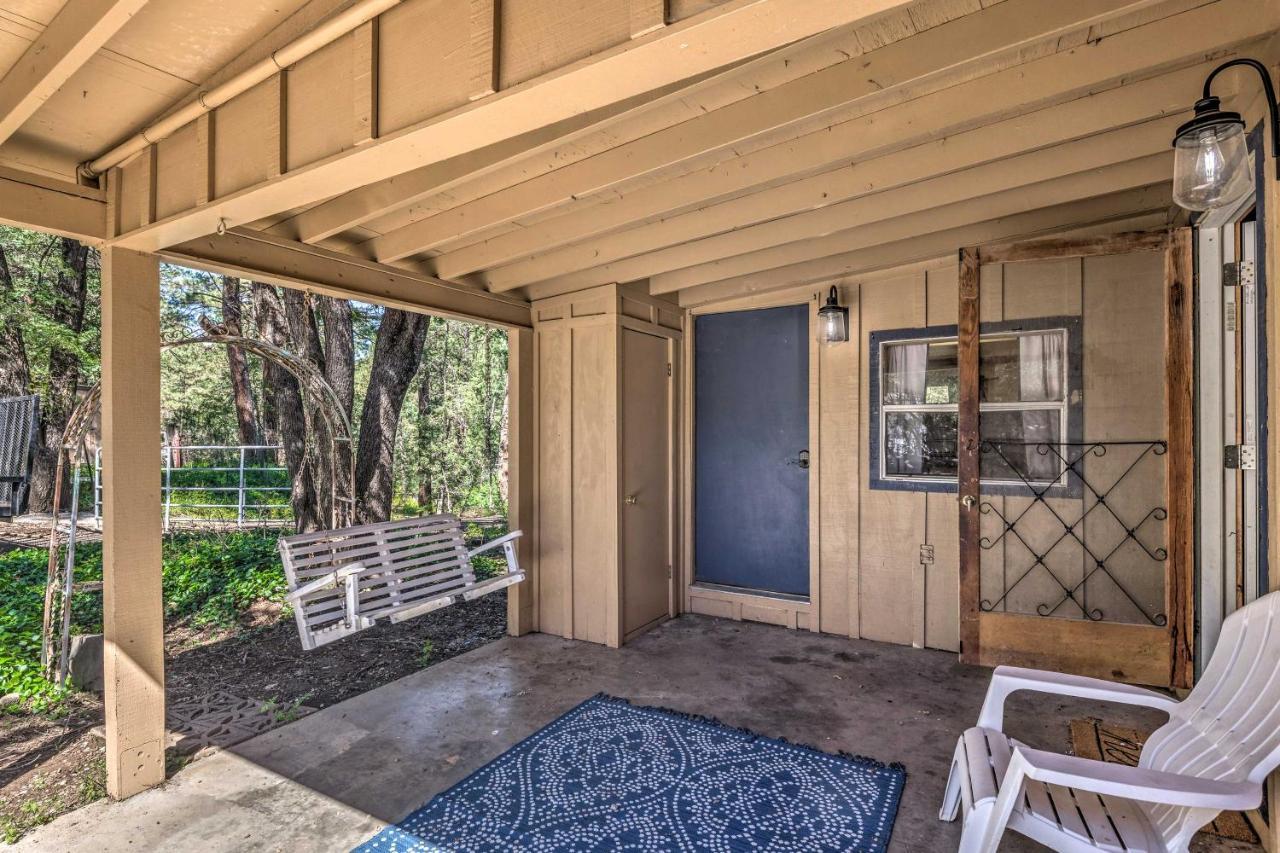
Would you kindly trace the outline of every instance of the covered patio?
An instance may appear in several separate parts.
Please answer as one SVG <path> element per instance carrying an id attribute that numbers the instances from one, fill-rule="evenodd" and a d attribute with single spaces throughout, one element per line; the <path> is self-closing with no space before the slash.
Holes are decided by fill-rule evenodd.
<path id="1" fill-rule="evenodd" d="M 986 669 L 961 664 L 950 654 L 785 630 L 777 627 L 694 616 L 672 621 L 619 650 L 542 635 L 509 638 L 342 703 L 193 764 L 163 787 L 115 805 L 104 801 L 68 816 L 20 841 L 17 850 L 74 849 L 89 832 L 100 850 L 157 849 L 187 845 L 207 851 L 350 849 L 420 806 L 423 800 L 451 786 L 578 703 L 601 691 L 646 705 L 668 706 L 830 751 L 860 751 L 880 760 L 905 762 L 909 775 L 891 849 L 905 851 L 955 849 L 960 825 L 936 820 L 955 733 L 975 720 L 989 678 Z M 1045 749 L 1066 749 L 1070 720 L 1100 713 L 1097 704 L 1016 698 L 1009 707 L 1010 730 L 1028 743 Z M 1107 707 L 1111 723 L 1141 728 L 1160 724 L 1162 714 Z M 1037 850 L 1035 844 L 1010 840 L 1005 850 Z"/>
<path id="2" fill-rule="evenodd" d="M 1245 0 L 0 0 L 0 221 L 75 237 L 101 247 L 106 753 L 111 798 L 31 836 L 30 848 L 74 847 L 88 826 L 105 846 L 313 849 L 354 845 L 597 691 L 719 719 L 737 727 L 906 765 L 910 777 L 892 841 L 898 850 L 949 850 L 960 832 L 936 817 L 954 738 L 973 721 L 992 666 L 1011 663 L 1184 691 L 1196 682 L 1227 615 L 1280 584 L 1269 486 L 1277 474 L 1275 355 L 1278 184 L 1267 100 L 1254 70 L 1232 66 L 1213 77 L 1212 93 L 1240 115 L 1253 153 L 1232 202 L 1195 219 L 1174 202 L 1172 140 L 1216 68 L 1245 57 L 1272 75 L 1280 58 L 1280 3 Z M 321 294 L 500 326 L 509 336 L 508 506 L 525 580 L 507 588 L 509 638 L 271 733 L 166 778 L 161 562 L 159 265 L 163 260 Z M 1066 750 L 1066 722 L 1096 709 L 1017 698 L 1011 731 L 1052 750 Z M 1280 804 L 1274 780 L 1267 826 L 1274 836 Z"/>

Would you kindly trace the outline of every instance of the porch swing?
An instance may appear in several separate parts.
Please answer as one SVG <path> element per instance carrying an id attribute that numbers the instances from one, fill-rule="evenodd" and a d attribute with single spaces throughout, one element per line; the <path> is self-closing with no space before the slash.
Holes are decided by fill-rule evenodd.
<path id="1" fill-rule="evenodd" d="M 513 542 L 522 535 L 517 530 L 468 552 L 461 519 L 448 514 L 354 527 L 354 451 L 350 423 L 332 387 L 314 365 L 278 347 L 257 340 L 229 334 L 222 327 L 208 326 L 202 336 L 162 343 L 162 349 L 201 344 L 234 346 L 280 366 L 298 381 L 305 401 L 320 412 L 333 471 L 329 500 L 330 530 L 283 537 L 278 544 L 302 647 L 306 651 L 368 627 L 385 617 L 397 623 L 463 600 L 471 600 L 523 580 Z M 48 676 L 65 684 L 69 669 L 72 594 L 78 589 L 101 588 L 101 584 L 76 585 L 74 575 L 81 464 L 73 464 L 73 484 L 65 556 L 59 572 L 61 490 L 67 462 L 87 460 L 86 438 L 100 407 L 101 385 L 94 385 L 71 413 L 56 463 L 42 636 L 42 663 Z M 506 555 L 507 573 L 478 582 L 471 560 L 476 555 L 501 547 Z M 53 626 L 60 625 L 56 640 Z"/>

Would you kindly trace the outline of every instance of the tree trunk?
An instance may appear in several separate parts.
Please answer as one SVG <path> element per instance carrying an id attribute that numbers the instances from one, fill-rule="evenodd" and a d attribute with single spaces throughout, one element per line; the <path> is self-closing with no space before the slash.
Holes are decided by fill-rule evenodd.
<path id="1" fill-rule="evenodd" d="M 308 532 L 322 529 L 328 523 L 318 502 L 313 459 L 308 452 L 308 418 L 301 390 L 297 382 L 289 372 L 272 362 L 264 360 L 264 395 L 274 395 L 276 416 L 279 422 L 280 440 L 284 447 L 285 461 L 291 480 L 291 500 L 298 532 Z M 284 303 L 279 292 L 270 285 L 253 282 L 253 293 L 259 329 L 264 341 L 285 349 L 291 349 Z"/>
<path id="2" fill-rule="evenodd" d="M 80 371 L 80 356 L 76 351 L 55 343 L 50 348 L 48 366 L 48 388 L 41 405 L 41 436 L 36 455 L 29 503 L 34 511 L 49 511 L 52 507 L 56 463 L 67 423 L 76 403 Z M 88 248 L 71 238 L 57 238 L 60 255 L 60 263 L 54 277 L 54 299 L 49 312 L 49 319 L 66 330 L 70 335 L 77 336 L 83 331 L 87 296 Z M 69 488 L 63 488 L 64 502 L 69 498 Z"/>
<path id="3" fill-rule="evenodd" d="M 274 287 L 256 282 L 251 282 L 250 297 L 258 340 L 273 344 L 284 338 L 282 313 L 279 308 Z M 281 444 L 277 387 L 283 370 L 273 363 L 265 359 L 261 363 L 262 380 L 261 384 L 262 392 L 259 404 L 260 435 L 264 444 L 273 445 Z"/>
<path id="4" fill-rule="evenodd" d="M 417 399 L 417 441 L 419 477 L 417 502 L 424 512 L 432 514 L 434 501 L 431 464 L 431 431 L 432 403 L 430 345 L 430 336 L 433 318 L 428 317 L 423 339 L 423 356 L 420 372 Z"/>
<path id="5" fill-rule="evenodd" d="M 335 496 L 334 463 L 332 456 L 334 446 L 322 420 L 318 419 L 317 405 L 324 405 L 321 401 L 308 399 L 304 394 L 302 411 L 307 439 L 304 449 L 311 478 L 311 487 L 314 491 L 318 516 L 327 522 L 332 518 L 333 502 Z M 284 287 L 281 291 L 283 308 L 290 341 L 289 350 L 304 358 L 323 375 L 326 367 L 326 357 L 312 297 L 304 291 Z"/>
<path id="6" fill-rule="evenodd" d="M 2 317 L 0 321 L 0 397 L 24 396 L 31 393 L 30 371 L 21 324 L 18 317 Z M 4 247 L 0 245 L 0 301 L 12 307 L 17 297 L 14 291 L 12 277 Z"/>
<path id="7" fill-rule="evenodd" d="M 239 436 L 241 445 L 255 445 L 261 443 L 258 428 L 257 412 L 246 355 L 238 346 L 225 347 L 227 355 Z M 238 277 L 223 276 L 221 302 L 224 327 L 229 335 L 243 336 L 241 293 L 241 283 Z"/>
<path id="8" fill-rule="evenodd" d="M 394 484 L 394 450 L 400 415 L 408 388 L 419 366 L 428 322 L 428 316 L 386 308 L 383 314 L 376 339 L 368 385 L 362 413 L 356 469 L 357 520 L 362 524 L 390 519 Z"/>
<path id="9" fill-rule="evenodd" d="M 320 297 L 319 304 L 324 326 L 324 373 L 327 380 L 336 393 L 348 421 L 352 420 L 354 405 L 354 332 L 351 307 L 349 301 L 326 297 Z"/>

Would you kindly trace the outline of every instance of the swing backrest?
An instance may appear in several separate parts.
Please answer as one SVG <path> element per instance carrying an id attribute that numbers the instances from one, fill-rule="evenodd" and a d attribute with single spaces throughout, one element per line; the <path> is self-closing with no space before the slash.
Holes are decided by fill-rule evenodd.
<path id="1" fill-rule="evenodd" d="M 350 618 L 345 584 L 338 580 L 301 596 L 293 605 L 304 647 L 309 649 L 368 627 L 374 620 L 427 605 L 436 600 L 448 605 L 450 596 L 476 584 L 461 521 L 454 515 L 435 515 L 286 537 L 279 542 L 282 560 L 291 593 L 325 576 L 358 571 L 358 620 Z"/>

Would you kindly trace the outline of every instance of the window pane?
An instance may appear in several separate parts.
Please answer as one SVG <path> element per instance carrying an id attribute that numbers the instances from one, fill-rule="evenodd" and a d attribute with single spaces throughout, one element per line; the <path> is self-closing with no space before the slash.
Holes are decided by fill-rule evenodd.
<path id="1" fill-rule="evenodd" d="M 953 412 L 890 412 L 886 417 L 885 454 L 885 476 L 907 477 L 955 478 L 957 474 L 957 414 Z"/>
<path id="2" fill-rule="evenodd" d="M 1019 411 L 982 411 L 981 416 L 981 429 L 983 444 L 981 475 L 983 479 L 1043 482 L 1053 482 L 1062 475 L 1064 466 L 1060 457 L 1061 447 L 1060 409 Z"/>
<path id="3" fill-rule="evenodd" d="M 889 405 L 948 404 L 958 400 L 958 373 L 957 346 L 954 340 L 941 342 L 892 344 L 885 347 L 882 369 L 882 402 Z"/>
<path id="4" fill-rule="evenodd" d="M 980 348 L 980 398 L 982 402 L 1051 402 L 1065 400 L 1065 334 L 1059 330 L 1049 332 L 1018 335 L 983 337 Z"/>

